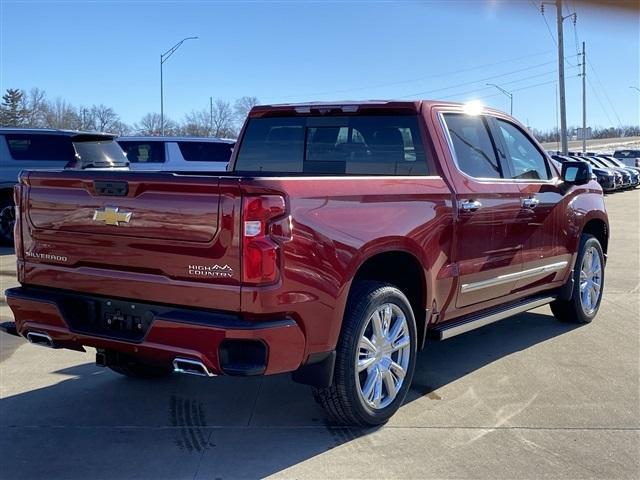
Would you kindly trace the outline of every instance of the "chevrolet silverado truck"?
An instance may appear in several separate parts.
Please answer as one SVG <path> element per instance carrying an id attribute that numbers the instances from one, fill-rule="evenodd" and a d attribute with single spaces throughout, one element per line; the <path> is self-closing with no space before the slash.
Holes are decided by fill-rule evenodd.
<path id="1" fill-rule="evenodd" d="M 246 119 L 227 172 L 24 171 L 15 190 L 17 275 L 21 286 L 5 292 L 16 321 L 4 327 L 40 346 L 78 350 L 93 346 L 98 364 L 130 377 L 160 377 L 174 372 L 201 375 L 269 375 L 292 371 L 293 379 L 312 386 L 316 398 L 336 423 L 373 426 L 387 421 L 404 400 L 413 378 L 417 352 L 431 341 L 442 340 L 548 303 L 558 320 L 588 324 L 596 315 L 602 298 L 609 231 L 602 191 L 586 162 L 564 162 L 559 171 L 521 123 L 498 111 L 435 101 L 376 101 L 255 106 Z"/>

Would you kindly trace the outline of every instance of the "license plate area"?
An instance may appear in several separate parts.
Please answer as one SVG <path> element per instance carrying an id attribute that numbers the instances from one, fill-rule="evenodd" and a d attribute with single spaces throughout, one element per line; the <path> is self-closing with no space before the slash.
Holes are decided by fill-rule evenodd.
<path id="1" fill-rule="evenodd" d="M 142 341 L 158 313 L 158 307 L 143 303 L 112 299 L 77 297 L 64 299 L 59 302 L 65 320 L 73 331 L 83 333 L 137 342 Z"/>
<path id="2" fill-rule="evenodd" d="M 101 326 L 103 331 L 141 339 L 150 327 L 155 315 L 155 312 L 143 304 L 112 300 L 105 300 L 102 305 Z"/>

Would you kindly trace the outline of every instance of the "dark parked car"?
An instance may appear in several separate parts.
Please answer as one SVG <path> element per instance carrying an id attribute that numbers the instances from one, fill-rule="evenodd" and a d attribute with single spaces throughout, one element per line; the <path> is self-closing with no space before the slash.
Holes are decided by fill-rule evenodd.
<path id="1" fill-rule="evenodd" d="M 608 168 L 619 172 L 623 178 L 623 188 L 627 189 L 634 188 L 638 185 L 639 178 L 636 171 L 627 167 L 619 167 L 602 158 L 598 154 L 590 153 L 580 155 L 595 166 L 598 166 L 602 168 Z"/>
<path id="2" fill-rule="evenodd" d="M 571 159 L 583 161 L 589 163 L 593 168 L 597 168 L 609 170 L 615 172 L 617 180 L 616 181 L 616 190 L 631 188 L 631 176 L 629 173 L 622 169 L 608 167 L 595 159 L 584 154 L 573 152 L 569 152 L 568 155 Z"/>
<path id="3" fill-rule="evenodd" d="M 604 192 L 612 192 L 619 188 L 622 182 L 622 176 L 611 170 L 602 168 L 592 167 L 592 171 Z M 556 161 L 560 164 L 578 160 L 582 161 L 582 159 L 561 155 L 560 152 L 548 152 L 552 159 Z"/>
<path id="4" fill-rule="evenodd" d="M 114 140 L 114 135 L 63 130 L 45 129 L 0 128 L 0 244 L 9 245 L 13 244 L 13 227 L 15 220 L 13 193 L 13 187 L 18 181 L 19 173 L 23 170 L 57 169 L 68 168 L 78 169 L 97 168 L 126 168 L 128 162 L 121 149 Z"/>

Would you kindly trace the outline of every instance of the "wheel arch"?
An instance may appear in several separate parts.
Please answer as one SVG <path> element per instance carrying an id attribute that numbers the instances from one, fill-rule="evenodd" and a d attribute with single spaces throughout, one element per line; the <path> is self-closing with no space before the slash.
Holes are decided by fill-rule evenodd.
<path id="1" fill-rule="evenodd" d="M 606 255 L 608 250 L 609 231 L 609 227 L 607 222 L 600 218 L 592 218 L 587 221 L 583 227 L 582 232 L 584 234 L 590 234 L 594 236 L 600 243 L 604 254 Z"/>
<path id="2" fill-rule="evenodd" d="M 349 290 L 348 297 L 357 283 L 366 280 L 383 282 L 393 284 L 404 293 L 411 304 L 416 322 L 418 349 L 422 349 L 427 319 L 427 276 L 422 264 L 417 255 L 412 252 L 401 249 L 391 249 L 377 252 L 363 259 L 355 271 Z"/>

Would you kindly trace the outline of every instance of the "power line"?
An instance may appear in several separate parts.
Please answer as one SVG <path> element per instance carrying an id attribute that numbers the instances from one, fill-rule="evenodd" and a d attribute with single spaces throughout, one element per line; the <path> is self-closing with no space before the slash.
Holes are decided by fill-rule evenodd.
<path id="1" fill-rule="evenodd" d="M 614 124 L 613 123 L 599 96 L 590 79 L 590 77 L 585 77 L 587 78 L 587 82 L 603 112 L 607 118 L 610 124 Z"/>
<path id="2" fill-rule="evenodd" d="M 430 75 L 415 78 L 360 87 L 320 92 L 284 96 L 280 97 L 269 97 L 282 99 L 324 95 L 339 93 L 345 93 L 397 85 L 415 82 L 430 79 L 444 77 L 457 74 L 484 68 L 520 61 L 524 59 L 550 54 L 550 51 L 545 51 L 528 55 L 515 57 L 497 62 L 489 63 L 452 71 Z"/>
<path id="3" fill-rule="evenodd" d="M 558 43 L 548 22 L 543 9 L 538 7 L 534 0 L 529 1 L 536 10 L 536 11 L 540 13 L 543 19 L 546 26 L 548 32 L 555 46 L 557 47 Z M 573 23 L 575 29 L 575 25 L 577 16 L 574 9 L 574 14 L 568 13 L 570 14 L 563 18 L 563 20 L 567 18 L 573 14 Z M 573 67 L 578 66 L 572 63 L 565 56 L 565 59 L 569 65 Z M 566 10 L 569 11 L 567 7 L 565 3 Z M 576 48 L 576 54 L 578 51 Z"/>
<path id="4" fill-rule="evenodd" d="M 557 47 L 557 41 L 547 20 L 543 10 L 537 6 L 534 0 L 530 0 L 531 4 L 533 5 L 536 10 L 536 11 L 540 13 L 543 19 L 546 26 L 548 32 L 555 46 Z"/>
<path id="5" fill-rule="evenodd" d="M 547 85 L 552 84 L 557 82 L 558 81 L 554 79 L 554 80 L 536 84 L 527 86 L 512 90 L 514 92 L 515 92 L 532 88 L 539 86 Z M 579 75 L 573 75 L 565 78 L 569 79 L 579 77 Z"/>
<path id="6" fill-rule="evenodd" d="M 503 85 L 508 85 L 521 82 L 551 74 L 557 74 L 557 70 L 549 71 L 534 75 L 531 75 L 524 78 L 502 82 L 500 83 Z M 444 100 L 446 99 L 474 93 L 485 90 L 490 90 L 494 88 L 490 86 L 483 86 L 483 87 L 472 90 L 467 91 L 449 95 L 442 97 L 438 97 Z M 496 94 L 497 97 L 500 94 Z"/>
<path id="7" fill-rule="evenodd" d="M 436 89 L 418 92 L 398 97 L 396 98 L 407 98 L 427 94 L 436 93 L 442 91 L 448 90 L 459 87 L 470 85 L 500 78 L 514 74 L 519 73 L 555 63 L 555 59 L 553 61 L 541 63 L 536 65 L 499 74 L 474 80 Z"/>
<path id="8" fill-rule="evenodd" d="M 617 120 L 620 127 L 622 127 L 622 123 L 614 105 L 613 104 L 608 94 L 606 89 L 601 81 L 599 76 L 597 72 L 593 66 L 591 61 L 587 59 L 587 64 L 592 71 L 595 75 L 596 79 L 601 87 L 605 97 L 607 100 Z"/>
<path id="9" fill-rule="evenodd" d="M 622 127 L 622 123 L 615 107 L 609 96 L 607 91 L 602 82 L 590 59 L 586 59 L 586 64 L 594 74 L 601 90 L 611 108 L 612 112 L 616 118 L 620 127 Z M 598 95 L 594 86 L 587 76 L 587 80 L 603 111 L 607 117 L 610 123 L 613 123 L 610 118 L 606 109 L 598 96 Z M 580 51 L 578 45 L 580 41 L 577 29 L 577 23 L 574 16 L 573 28 L 574 30 L 574 39 L 576 52 Z M 575 4 L 575 0 L 574 3 L 574 11 L 576 13 Z"/>

